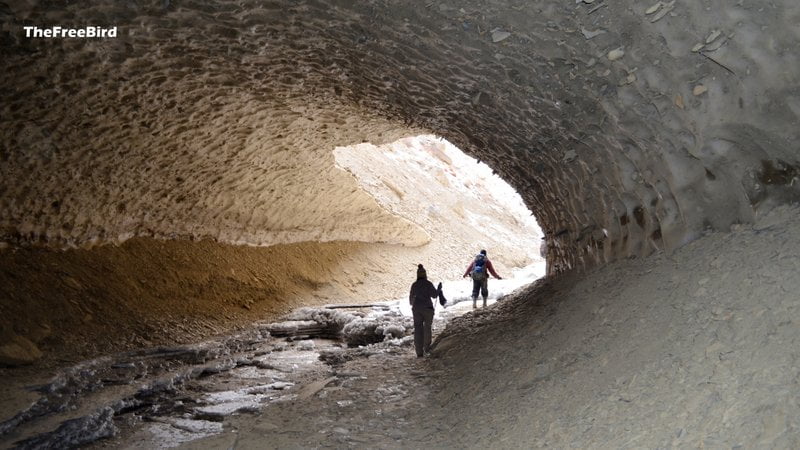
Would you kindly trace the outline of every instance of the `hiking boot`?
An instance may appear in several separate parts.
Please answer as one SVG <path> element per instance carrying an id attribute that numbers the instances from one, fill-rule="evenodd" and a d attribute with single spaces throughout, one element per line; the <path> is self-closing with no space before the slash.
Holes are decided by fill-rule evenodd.
<path id="1" fill-rule="evenodd" d="M 477 308 L 477 299 L 473 299 L 473 309 Z"/>
<path id="2" fill-rule="evenodd" d="M 487 299 L 485 298 L 483 298 L 483 307 L 486 308 L 487 304 Z"/>

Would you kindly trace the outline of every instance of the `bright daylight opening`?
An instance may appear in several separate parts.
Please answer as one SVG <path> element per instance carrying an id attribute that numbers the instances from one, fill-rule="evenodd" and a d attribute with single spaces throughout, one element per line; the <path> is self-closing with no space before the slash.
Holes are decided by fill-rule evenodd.
<path id="1" fill-rule="evenodd" d="M 521 286 L 529 284 L 545 274 L 545 261 L 540 255 L 542 233 L 534 217 L 517 192 L 486 165 L 467 155 L 445 139 L 430 134 L 401 139 L 385 145 L 377 146 L 368 143 L 336 148 L 334 154 L 337 165 L 355 176 L 360 186 L 384 208 L 424 229 L 431 237 L 421 250 L 419 263 L 425 264 L 430 279 L 435 283 L 442 281 L 445 295 L 448 300 L 447 308 L 437 309 L 445 316 L 462 313 L 471 309 L 472 279 L 462 277 L 468 265 L 480 250 L 484 250 L 501 278 L 489 280 L 487 305 L 493 303 Z M 407 302 L 400 299 L 399 304 L 404 314 L 411 314 Z M 399 268 L 411 274 L 415 266 Z"/>

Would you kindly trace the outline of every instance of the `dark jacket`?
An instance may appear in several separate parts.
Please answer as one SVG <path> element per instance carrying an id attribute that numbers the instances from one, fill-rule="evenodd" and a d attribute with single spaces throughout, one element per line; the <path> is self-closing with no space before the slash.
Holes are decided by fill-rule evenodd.
<path id="1" fill-rule="evenodd" d="M 438 291 L 430 281 L 425 278 L 419 278 L 412 284 L 410 292 L 409 301 L 413 308 L 428 308 L 433 309 L 434 307 L 433 303 L 430 299 L 438 297 Z"/>

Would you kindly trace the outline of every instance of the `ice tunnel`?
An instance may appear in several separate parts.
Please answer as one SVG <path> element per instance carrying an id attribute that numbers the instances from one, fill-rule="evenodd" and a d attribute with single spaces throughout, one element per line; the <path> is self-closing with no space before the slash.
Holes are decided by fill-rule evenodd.
<path id="1" fill-rule="evenodd" d="M 445 272 L 455 254 L 426 251 L 431 231 L 383 208 L 338 166 L 332 149 L 361 143 L 384 144 L 423 134 L 439 135 L 490 167 L 518 191 L 543 228 L 549 276 L 556 279 L 655 254 L 669 255 L 706 235 L 751 226 L 759 217 L 800 200 L 800 27 L 800 4 L 793 0 L 611 1 L 598 0 L 457 2 L 300 0 L 294 1 L 217 0 L 53 1 L 16 0 L 0 2 L 2 72 L 0 76 L 0 249 L 4 340 L 24 354 L 27 344 L 53 333 L 65 349 L 92 329 L 101 315 L 140 318 L 118 326 L 134 346 L 153 343 L 165 324 L 200 336 L 251 320 L 250 310 L 279 311 L 271 297 L 320 289 L 327 296 L 407 289 L 407 282 L 390 273 L 394 263 L 411 264 L 423 253 Z M 28 37 L 25 26 L 45 28 L 116 27 L 116 38 Z M 57 310 L 63 321 L 43 325 L 36 317 L 46 309 Z M 80 355 L 89 356 L 113 349 L 100 342 Z M 283 300 L 281 308 L 300 305 L 300 300 Z"/>

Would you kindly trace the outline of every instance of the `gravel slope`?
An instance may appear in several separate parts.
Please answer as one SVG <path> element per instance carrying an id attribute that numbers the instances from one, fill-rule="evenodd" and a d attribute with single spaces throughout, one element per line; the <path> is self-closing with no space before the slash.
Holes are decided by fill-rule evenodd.
<path id="1" fill-rule="evenodd" d="M 785 208 L 758 220 L 757 224 L 728 234 L 712 234 L 670 255 L 618 262 L 585 275 L 539 281 L 533 288 L 480 314 L 459 317 L 438 342 L 433 367 L 442 372 L 441 389 L 431 402 L 429 422 L 446 425 L 447 432 L 434 434 L 436 445 L 478 448 L 564 447 L 593 448 L 691 447 L 734 448 L 797 448 L 800 444 L 800 412 L 799 391 L 800 341 L 800 280 L 796 275 L 800 265 L 798 209 Z"/>

